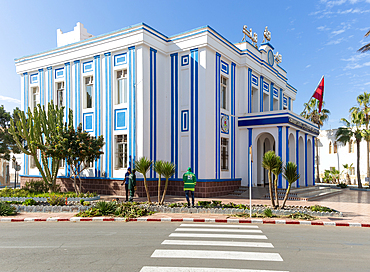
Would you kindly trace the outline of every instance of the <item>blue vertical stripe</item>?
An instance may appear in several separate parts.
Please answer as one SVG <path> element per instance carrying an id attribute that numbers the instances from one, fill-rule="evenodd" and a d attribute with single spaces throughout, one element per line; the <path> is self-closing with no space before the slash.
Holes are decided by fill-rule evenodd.
<path id="1" fill-rule="evenodd" d="M 232 62 L 231 67 L 231 119 L 231 131 L 230 136 L 231 144 L 230 148 L 231 154 L 231 178 L 234 179 L 235 177 L 235 91 L 236 93 L 235 86 L 235 79 L 236 75 L 235 72 L 236 68 L 236 64 Z M 248 86 L 251 84 L 251 71 L 249 68 L 250 72 L 250 73 L 248 81 L 250 82 Z M 249 102 L 251 96 L 249 96 Z"/>
<path id="2" fill-rule="evenodd" d="M 305 133 L 305 184 L 306 188 L 308 186 L 307 173 L 307 133 Z"/>
<path id="3" fill-rule="evenodd" d="M 44 91 L 45 93 L 44 86 L 44 74 L 43 69 L 39 69 L 38 72 L 39 70 L 39 78 L 40 94 L 40 104 L 41 106 L 44 105 L 45 98 L 44 97 Z"/>
<path id="4" fill-rule="evenodd" d="M 289 126 L 287 126 L 286 129 L 286 162 L 284 163 L 288 163 L 289 161 Z M 289 184 L 288 181 L 286 181 L 286 187 L 287 189 Z"/>
<path id="5" fill-rule="evenodd" d="M 29 92 L 28 81 L 28 73 L 23 73 L 24 87 L 23 93 L 24 91 L 24 102 L 23 109 L 25 113 L 27 113 L 28 107 L 28 96 Z M 23 157 L 24 161 L 24 168 L 23 172 L 26 176 L 28 173 L 28 157 L 25 153 Z"/>
<path id="6" fill-rule="evenodd" d="M 299 166 L 299 130 L 297 130 L 296 133 L 296 159 L 297 171 L 300 175 Z M 299 185 L 300 177 L 296 182 L 297 188 L 301 187 Z"/>
<path id="7" fill-rule="evenodd" d="M 52 99 L 52 67 L 47 67 L 48 78 L 48 82 L 47 86 L 48 90 L 48 100 L 46 101 L 50 102 Z"/>
<path id="8" fill-rule="evenodd" d="M 81 61 L 78 60 L 74 61 L 74 72 L 75 98 L 74 102 L 75 106 L 74 117 L 75 123 L 75 127 L 78 127 L 79 123 L 80 109 L 80 73 L 79 69 L 80 62 Z"/>
<path id="9" fill-rule="evenodd" d="M 271 111 L 275 110 L 273 109 L 274 95 L 274 83 L 271 82 L 270 87 L 270 111 Z"/>
<path id="10" fill-rule="evenodd" d="M 291 99 L 289 96 L 288 105 L 288 109 L 291 110 Z"/>
<path id="11" fill-rule="evenodd" d="M 252 97 L 252 69 L 250 68 L 248 68 L 248 83 L 247 81 L 248 87 L 248 113 L 251 113 L 252 111 L 252 102 L 253 104 Z"/>
<path id="12" fill-rule="evenodd" d="M 112 177 L 111 168 L 111 159 L 112 155 L 111 150 L 112 152 L 111 145 L 113 140 L 111 136 L 111 131 L 112 127 L 111 125 L 110 118 L 112 114 L 111 101 L 111 66 L 110 62 L 111 58 L 111 53 L 109 52 L 104 54 L 105 58 L 104 61 L 105 73 L 105 103 L 106 111 L 105 122 L 106 120 L 105 129 L 106 127 L 105 135 L 106 139 L 105 152 L 105 163 L 106 177 L 108 178 Z"/>
<path id="13" fill-rule="evenodd" d="M 68 116 L 70 105 L 70 91 L 71 87 L 70 82 L 70 63 L 68 62 L 66 63 L 65 64 L 65 83 L 66 101 L 65 115 L 64 119 L 66 123 L 68 120 Z M 70 172 L 69 173 L 70 167 L 66 162 L 65 167 L 65 176 L 69 176 Z"/>
<path id="14" fill-rule="evenodd" d="M 136 72 L 135 50 L 135 46 L 133 46 L 128 48 L 130 57 L 129 59 L 130 73 L 130 94 L 132 101 L 130 105 L 131 107 L 130 123 L 131 129 L 130 128 L 131 142 L 131 154 L 130 152 L 131 160 L 131 167 L 135 168 L 136 152 L 136 76 L 135 72 Z"/>
<path id="15" fill-rule="evenodd" d="M 282 126 L 278 126 L 278 155 L 281 159 L 282 161 L 282 143 L 283 139 L 282 130 Z M 278 188 L 282 188 L 282 175 L 280 172 L 278 179 Z"/>
<path id="16" fill-rule="evenodd" d="M 156 54 L 157 50 L 150 48 L 150 130 L 151 135 L 150 140 L 150 159 L 155 162 L 157 158 L 156 155 L 157 134 L 156 129 L 156 120 L 157 116 L 156 109 L 157 111 L 156 102 Z M 153 167 L 150 174 L 151 178 L 155 177 L 155 173 Z"/>
<path id="17" fill-rule="evenodd" d="M 178 53 L 173 53 L 175 54 L 171 54 L 171 161 L 176 165 L 174 177 L 177 178 L 178 176 L 178 119 Z"/>
<path id="18" fill-rule="evenodd" d="M 220 79 L 221 81 L 220 74 L 221 55 L 220 54 L 216 52 L 216 59 L 215 84 L 216 85 L 215 92 L 216 90 L 215 99 L 216 100 L 215 107 L 215 137 L 216 135 L 215 142 L 216 151 L 215 156 L 216 156 L 215 161 L 215 178 L 218 179 L 220 178 Z"/>
<path id="19" fill-rule="evenodd" d="M 313 148 L 312 153 L 313 151 L 312 155 L 313 153 L 313 184 L 315 187 L 315 138 L 317 137 L 312 137 L 312 141 L 313 145 L 312 143 Z"/>
<path id="20" fill-rule="evenodd" d="M 196 176 L 198 176 L 198 49 L 191 49 L 191 111 L 190 115 L 191 121 L 191 165 L 193 171 Z"/>
<path id="21" fill-rule="evenodd" d="M 264 96 L 263 87 L 264 77 L 262 76 L 260 76 L 260 112 L 263 112 L 264 108 L 263 102 L 264 102 L 263 100 Z"/>
<path id="22" fill-rule="evenodd" d="M 283 110 L 283 92 L 282 88 L 280 88 L 279 103 L 279 110 Z"/>
<path id="23" fill-rule="evenodd" d="M 101 70 L 100 55 L 95 55 L 94 58 L 94 103 L 95 107 L 94 111 L 95 123 L 95 136 L 97 137 L 101 135 L 101 115 L 100 117 L 101 111 L 101 81 L 100 76 Z M 101 160 L 100 158 L 95 161 L 95 176 L 100 178 L 101 174 Z"/>

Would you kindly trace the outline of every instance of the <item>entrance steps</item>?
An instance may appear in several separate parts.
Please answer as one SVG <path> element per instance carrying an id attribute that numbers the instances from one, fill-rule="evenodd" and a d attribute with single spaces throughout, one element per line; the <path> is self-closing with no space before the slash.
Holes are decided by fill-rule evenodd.
<path id="1" fill-rule="evenodd" d="M 243 193 L 248 192 L 249 188 L 250 187 L 244 186 L 240 186 L 238 189 L 230 194 L 228 195 L 233 196 L 241 196 Z"/>
<path id="2" fill-rule="evenodd" d="M 332 188 L 321 186 L 312 186 L 310 187 L 296 188 L 292 188 L 289 193 L 288 198 L 288 200 L 309 201 L 315 200 L 321 198 L 334 195 L 339 194 L 343 191 L 339 188 Z M 278 199 L 280 200 L 284 199 L 285 195 L 286 189 L 278 189 Z M 270 199 L 270 197 L 268 193 L 265 196 L 266 199 Z M 274 191 L 273 194 L 275 196 Z"/>

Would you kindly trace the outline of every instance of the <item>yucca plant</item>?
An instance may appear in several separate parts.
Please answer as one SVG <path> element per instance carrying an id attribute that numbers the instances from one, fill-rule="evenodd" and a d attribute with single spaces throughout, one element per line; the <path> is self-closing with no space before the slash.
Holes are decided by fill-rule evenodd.
<path id="1" fill-rule="evenodd" d="M 145 157 L 141 157 L 139 160 L 135 161 L 135 167 L 136 171 L 142 174 L 144 178 L 144 184 L 146 192 L 148 202 L 151 202 L 150 195 L 147 184 L 146 175 L 152 165 L 152 161 L 148 159 Z"/>
<path id="2" fill-rule="evenodd" d="M 100 201 L 95 204 L 95 208 L 96 208 L 100 211 L 102 215 L 105 215 L 114 214 L 117 208 L 117 206 L 116 202 L 112 202 Z"/>
<path id="3" fill-rule="evenodd" d="M 17 214 L 16 209 L 16 208 L 5 202 L 0 201 L 0 216 L 8 216 Z"/>
<path id="4" fill-rule="evenodd" d="M 281 158 L 278 156 L 276 156 L 276 164 L 272 171 L 275 177 L 274 182 L 275 195 L 276 201 L 276 205 L 278 208 L 279 204 L 278 196 L 277 183 L 279 175 L 282 173 L 283 164 Z"/>
<path id="5" fill-rule="evenodd" d="M 271 202 L 272 207 L 275 207 L 275 204 L 273 196 L 272 185 L 272 171 L 276 166 L 276 161 L 277 161 L 275 152 L 271 150 L 271 151 L 266 152 L 263 157 L 262 164 L 263 167 L 267 170 L 268 170 L 269 186 L 269 191 Z"/>
<path id="6" fill-rule="evenodd" d="M 297 166 L 296 164 L 292 162 L 288 162 L 284 167 L 283 172 L 283 176 L 288 182 L 288 187 L 286 191 L 286 194 L 283 201 L 282 208 L 286 207 L 285 206 L 286 201 L 288 197 L 291 187 L 292 184 L 299 179 L 300 176 L 297 171 Z"/>
<path id="7" fill-rule="evenodd" d="M 168 183 L 168 179 L 173 175 L 174 175 L 176 167 L 172 162 L 163 162 L 162 169 L 162 174 L 166 179 L 165 187 L 164 190 L 160 204 L 163 204 L 165 196 L 167 191 Z"/>
<path id="8" fill-rule="evenodd" d="M 158 175 L 158 203 L 160 203 L 160 197 L 161 181 L 161 176 L 163 172 L 163 161 L 159 160 L 154 163 L 154 170 Z"/>

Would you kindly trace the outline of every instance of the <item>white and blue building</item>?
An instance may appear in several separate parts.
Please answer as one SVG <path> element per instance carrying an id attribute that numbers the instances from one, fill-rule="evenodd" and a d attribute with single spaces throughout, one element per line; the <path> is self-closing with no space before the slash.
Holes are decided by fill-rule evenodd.
<path id="1" fill-rule="evenodd" d="M 58 29 L 58 47 L 48 51 L 15 59 L 16 70 L 21 78 L 22 108 L 33 107 L 39 103 L 43 105 L 52 100 L 57 103 L 73 110 L 75 124 L 82 123 L 84 129 L 93 135 L 103 135 L 106 142 L 103 156 L 83 175 L 109 181 L 122 178 L 128 166 L 135 160 L 143 156 L 155 160 L 173 161 L 177 166 L 173 181 L 179 180 L 190 165 L 201 183 L 221 187 L 231 181 L 247 187 L 250 172 L 252 176 L 253 186 L 262 186 L 269 182 L 261 164 L 263 153 L 273 149 L 283 160 L 297 163 L 301 175 L 297 187 L 314 185 L 315 138 L 319 132 L 317 126 L 293 112 L 293 104 L 298 91 L 288 83 L 287 73 L 277 62 L 274 56 L 274 47 L 268 42 L 257 47 L 248 42 L 233 44 L 209 26 L 202 27 L 169 37 L 143 23 L 98 36 L 91 36 L 79 22 L 73 32 L 63 33 Z M 30 158 L 23 156 L 23 177 L 37 176 L 38 172 Z M 61 177 L 68 176 L 68 167 L 61 163 L 59 173 Z M 286 188 L 287 182 L 280 175 L 279 188 Z M 253 167 L 248 166 L 250 145 L 252 149 Z M 151 171 L 148 176 L 155 179 L 155 172 Z"/>

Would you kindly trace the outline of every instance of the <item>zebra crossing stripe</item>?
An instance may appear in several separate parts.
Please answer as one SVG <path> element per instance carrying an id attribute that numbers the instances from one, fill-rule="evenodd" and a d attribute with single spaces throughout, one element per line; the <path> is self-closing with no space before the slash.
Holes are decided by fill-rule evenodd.
<path id="1" fill-rule="evenodd" d="M 221 229 L 203 228 L 176 228 L 175 231 L 190 232 L 224 232 L 243 233 L 262 233 L 262 231 L 260 230 L 239 229 Z"/>
<path id="2" fill-rule="evenodd" d="M 172 233 L 168 236 L 171 237 L 180 237 L 199 238 L 221 238 L 240 239 L 266 239 L 268 238 L 264 235 L 255 235 L 235 234 L 216 234 L 196 233 Z"/>
<path id="3" fill-rule="evenodd" d="M 235 260 L 263 261 L 283 261 L 282 257 L 277 253 L 253 252 L 228 251 L 199 250 L 166 250 L 156 249 L 150 257 L 159 258 L 180 258 L 203 259 L 212 259 Z"/>
<path id="4" fill-rule="evenodd" d="M 257 242 L 244 242 L 224 241 L 213 241 L 201 240 L 203 241 L 197 240 L 165 240 L 161 243 L 167 245 L 186 245 L 207 246 L 220 246 L 241 247 L 247 247 L 268 248 L 274 248 L 274 247 L 271 243 Z"/>
<path id="5" fill-rule="evenodd" d="M 233 228 L 258 228 L 258 226 L 252 225 L 236 225 L 218 224 L 181 224 L 180 227 L 214 227 Z"/>
<path id="6" fill-rule="evenodd" d="M 239 269 L 219 268 L 212 268 L 192 267 L 165 267 L 149 266 L 145 266 L 139 271 L 142 272 L 174 272 L 172 271 L 181 272 L 289 272 L 287 271 L 266 270 L 246 269 Z"/>

